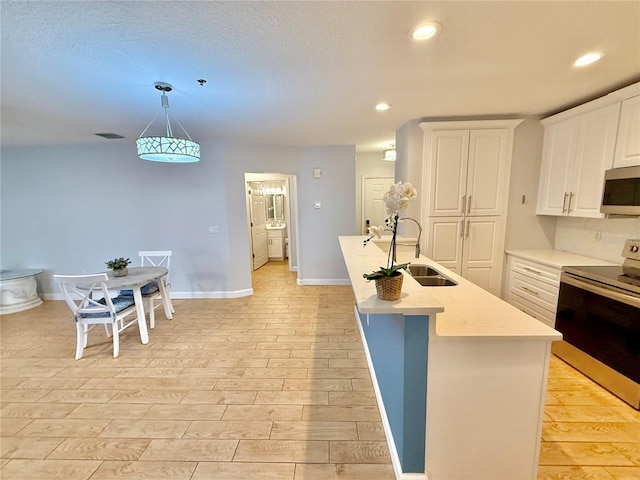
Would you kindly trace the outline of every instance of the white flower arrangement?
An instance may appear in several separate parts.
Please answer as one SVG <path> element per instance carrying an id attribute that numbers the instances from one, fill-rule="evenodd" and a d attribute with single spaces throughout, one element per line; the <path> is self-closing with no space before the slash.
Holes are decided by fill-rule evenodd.
<path id="1" fill-rule="evenodd" d="M 417 192 L 410 182 L 403 183 L 400 181 L 390 187 L 389 191 L 384 194 L 383 199 L 387 208 L 387 213 L 389 216 L 385 221 L 385 226 L 372 226 L 368 228 L 369 237 L 363 241 L 364 247 L 374 237 L 381 238 L 383 231 L 392 231 L 392 236 L 388 256 L 386 268 L 382 267 L 376 271 L 362 276 L 366 279 L 369 280 L 386 276 L 393 276 L 401 274 L 398 270 L 408 267 L 408 263 L 402 264 L 394 265 L 395 255 L 397 226 L 399 215 L 399 211 L 406 209 L 411 201 L 417 197 Z"/>

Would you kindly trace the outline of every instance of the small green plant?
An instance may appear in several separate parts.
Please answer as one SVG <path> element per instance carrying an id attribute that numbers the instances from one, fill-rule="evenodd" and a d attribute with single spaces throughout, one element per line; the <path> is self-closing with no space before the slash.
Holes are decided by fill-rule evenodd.
<path id="1" fill-rule="evenodd" d="M 120 257 L 106 262 L 105 263 L 106 265 L 109 269 L 114 270 L 119 270 L 127 267 L 131 262 L 129 258 Z"/>
<path id="2" fill-rule="evenodd" d="M 389 277 L 401 275 L 400 269 L 406 269 L 410 263 L 405 263 L 403 264 L 395 264 L 390 267 L 392 268 L 386 268 L 382 267 L 378 270 L 368 274 L 363 274 L 363 276 L 367 281 L 374 280 L 378 278 Z"/>

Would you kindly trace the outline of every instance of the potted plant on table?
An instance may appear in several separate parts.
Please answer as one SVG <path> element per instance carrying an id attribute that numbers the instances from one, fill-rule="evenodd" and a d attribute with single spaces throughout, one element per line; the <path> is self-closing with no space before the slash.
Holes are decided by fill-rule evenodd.
<path id="1" fill-rule="evenodd" d="M 400 299 L 403 277 L 401 269 L 406 269 L 409 263 L 395 264 L 396 254 L 396 239 L 399 211 L 407 208 L 409 202 L 417 197 L 417 192 L 409 182 L 404 183 L 398 182 L 390 187 L 389 191 L 384 194 L 384 200 L 389 216 L 385 221 L 385 226 L 368 227 L 369 238 L 364 240 L 364 247 L 376 235 L 379 239 L 383 231 L 392 231 L 392 236 L 388 254 L 386 267 L 381 267 L 376 271 L 362 275 L 367 281 L 374 280 L 378 297 L 384 300 L 396 300 Z"/>
<path id="2" fill-rule="evenodd" d="M 106 266 L 113 271 L 114 277 L 120 277 L 125 276 L 129 273 L 127 267 L 131 262 L 129 258 L 120 257 L 106 262 L 105 261 Z"/>

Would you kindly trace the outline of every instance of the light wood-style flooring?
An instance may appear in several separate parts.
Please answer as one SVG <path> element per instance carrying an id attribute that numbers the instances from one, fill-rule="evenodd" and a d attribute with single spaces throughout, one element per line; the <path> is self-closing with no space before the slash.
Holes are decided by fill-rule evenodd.
<path id="1" fill-rule="evenodd" d="M 113 359 L 111 341 L 98 329 L 92 331 L 83 359 L 74 361 L 75 329 L 64 302 L 50 301 L 35 309 L 1 317 L 1 370 L 0 479 L 5 480 L 143 480 L 388 480 L 395 479 L 353 311 L 353 297 L 348 286 L 299 286 L 284 262 L 271 262 L 253 274 L 254 296 L 224 300 L 173 300 L 176 312 L 171 322 L 158 309 L 155 329 L 150 331 L 150 344 L 140 344 L 136 328 L 127 330 L 121 338 L 120 357 Z M 551 367 L 540 459 L 539 479 L 640 479 L 640 414 L 555 357 Z"/>

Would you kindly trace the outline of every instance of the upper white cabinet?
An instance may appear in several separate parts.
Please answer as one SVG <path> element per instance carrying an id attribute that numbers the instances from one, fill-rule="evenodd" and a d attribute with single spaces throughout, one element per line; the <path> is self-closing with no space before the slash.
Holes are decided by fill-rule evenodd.
<path id="1" fill-rule="evenodd" d="M 640 166 L 640 95 L 622 101 L 619 125 L 613 167 Z"/>
<path id="2" fill-rule="evenodd" d="M 507 160 L 510 155 L 511 139 L 511 131 L 501 128 L 473 129 L 456 130 L 433 130 L 430 140 L 430 177 L 432 181 L 428 206 L 429 216 L 446 216 L 459 215 L 488 216 L 501 214 L 506 198 L 505 179 L 507 183 L 510 164 Z"/>
<path id="3" fill-rule="evenodd" d="M 605 216 L 600 211 L 605 170 L 618 166 L 631 165 L 635 158 L 640 160 L 640 116 L 638 104 L 633 102 L 631 97 L 639 91 L 640 84 L 635 84 L 593 101 L 542 120 L 545 129 L 537 207 L 536 213 L 546 215 L 601 218 Z M 619 165 L 614 165 L 614 154 L 617 150 L 620 154 Z M 621 106 L 625 108 L 624 121 L 625 127 L 622 127 Z"/>
<path id="4" fill-rule="evenodd" d="M 605 170 L 612 167 L 620 105 L 614 104 L 580 116 L 545 126 L 545 132 L 537 210 L 537 214 L 564 215 L 587 217 L 604 217 L 600 212 L 604 174 Z"/>

